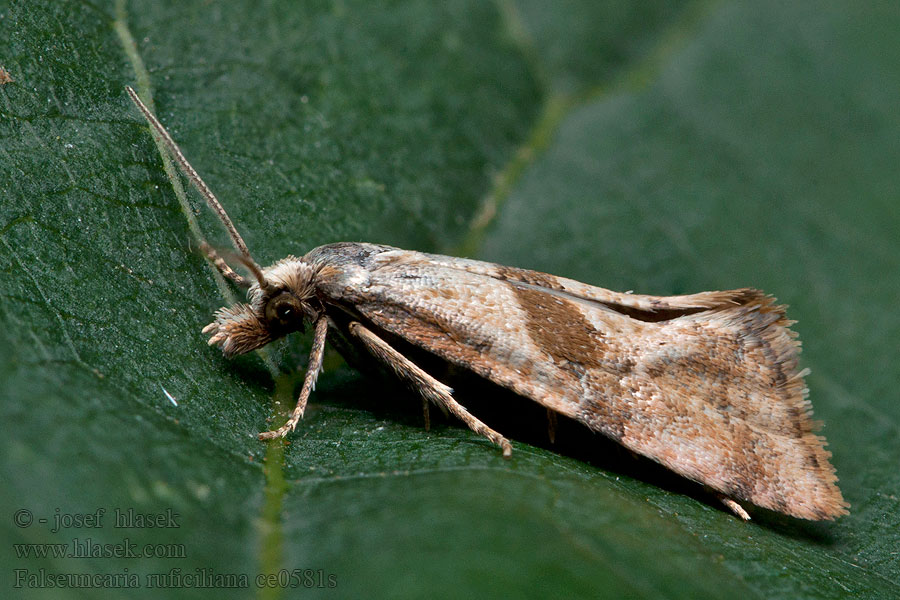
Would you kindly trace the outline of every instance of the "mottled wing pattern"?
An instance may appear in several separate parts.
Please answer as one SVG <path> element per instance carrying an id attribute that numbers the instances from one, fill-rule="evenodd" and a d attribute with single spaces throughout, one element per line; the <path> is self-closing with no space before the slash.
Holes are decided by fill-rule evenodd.
<path id="1" fill-rule="evenodd" d="M 759 291 L 748 289 L 668 297 L 621 294 L 552 275 L 486 263 L 365 244 L 345 244 L 319 248 L 306 257 L 322 265 L 318 278 L 336 303 L 347 303 L 372 323 L 432 353 L 574 419 L 681 474 L 730 496 L 802 518 L 829 519 L 846 512 L 823 439 L 815 434 L 802 374 L 797 367 L 798 345 L 781 308 Z"/>

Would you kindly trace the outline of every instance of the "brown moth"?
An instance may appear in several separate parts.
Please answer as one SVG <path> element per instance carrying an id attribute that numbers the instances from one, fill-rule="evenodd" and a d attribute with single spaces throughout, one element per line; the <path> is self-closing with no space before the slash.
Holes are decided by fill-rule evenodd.
<path id="1" fill-rule="evenodd" d="M 619 293 L 544 273 L 366 243 L 338 243 L 317 247 L 301 258 L 291 256 L 260 269 L 217 199 L 184 157 L 170 136 L 129 86 L 129 95 L 182 169 L 223 223 L 253 280 L 241 276 L 204 243 L 207 256 L 226 278 L 247 289 L 248 302 L 219 309 L 203 331 L 228 356 L 246 353 L 312 323 L 315 337 L 297 405 L 283 427 L 259 434 L 261 441 L 285 436 L 297 426 L 322 365 L 323 349 L 329 326 L 337 329 L 417 390 L 424 399 L 445 409 L 510 455 L 510 442 L 470 413 L 453 397 L 452 389 L 434 378 L 390 345 L 386 339 L 401 340 L 575 420 L 682 475 L 714 489 L 729 508 L 744 519 L 750 518 L 738 500 L 804 519 L 831 520 L 847 512 L 823 437 L 815 435 L 803 372 L 798 367 L 799 344 L 781 305 L 755 288 L 664 297 Z"/>

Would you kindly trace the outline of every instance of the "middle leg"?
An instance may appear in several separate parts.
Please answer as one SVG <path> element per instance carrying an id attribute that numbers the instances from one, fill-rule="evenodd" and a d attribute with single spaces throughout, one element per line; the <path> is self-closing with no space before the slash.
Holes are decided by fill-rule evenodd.
<path id="1" fill-rule="evenodd" d="M 462 421 L 473 431 L 485 437 L 502 448 L 504 458 L 511 457 L 512 447 L 508 440 L 471 414 L 453 398 L 451 388 L 435 379 L 396 350 L 374 333 L 358 322 L 350 322 L 349 327 L 350 333 L 359 339 L 374 356 L 389 367 L 399 378 L 412 385 L 425 399 L 445 408 Z"/>

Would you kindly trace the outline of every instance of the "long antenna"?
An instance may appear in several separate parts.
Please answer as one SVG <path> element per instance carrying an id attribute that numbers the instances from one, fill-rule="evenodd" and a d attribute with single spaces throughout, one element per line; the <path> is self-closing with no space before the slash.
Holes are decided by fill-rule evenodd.
<path id="1" fill-rule="evenodd" d="M 209 206 L 216 214 L 227 230 L 235 247 L 250 263 L 255 264 L 245 243 L 221 204 L 199 175 L 186 159 L 179 147 L 162 124 L 157 119 L 139 98 L 137 94 L 130 86 L 126 86 L 126 90 L 135 104 L 139 109 L 153 129 L 160 137 L 182 171 L 194 185 Z"/>

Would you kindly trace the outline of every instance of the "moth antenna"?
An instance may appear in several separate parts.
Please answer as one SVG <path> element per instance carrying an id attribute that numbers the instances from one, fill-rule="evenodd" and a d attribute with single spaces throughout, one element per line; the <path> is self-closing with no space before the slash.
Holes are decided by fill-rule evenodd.
<path id="1" fill-rule="evenodd" d="M 236 258 L 250 270 L 259 283 L 260 289 L 266 291 L 270 290 L 271 285 L 267 280 L 262 272 L 261 268 L 252 259 L 247 256 L 237 256 Z"/>
<path id="2" fill-rule="evenodd" d="M 242 261 L 252 270 L 262 286 L 261 271 L 252 258 L 248 248 L 221 204 L 199 175 L 186 159 L 179 147 L 165 128 L 140 99 L 137 94 L 129 85 L 125 88 L 132 100 L 142 113 L 155 132 L 160 137 L 182 171 L 194 185 L 209 206 L 216 214 L 227 230 L 236 249 L 242 254 L 246 261 Z M 252 262 L 253 267 L 249 267 Z"/>

